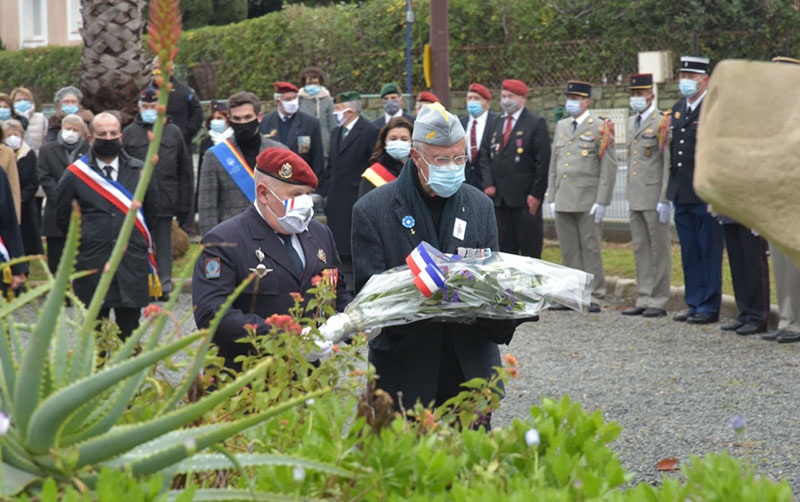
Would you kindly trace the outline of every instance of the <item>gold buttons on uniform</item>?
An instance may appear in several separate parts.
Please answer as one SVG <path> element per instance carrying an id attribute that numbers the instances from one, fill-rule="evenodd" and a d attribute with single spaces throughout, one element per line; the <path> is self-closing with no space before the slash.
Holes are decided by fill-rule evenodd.
<path id="1" fill-rule="evenodd" d="M 633 151 L 633 154 L 637 154 L 639 152 L 637 151 Z"/>
<path id="2" fill-rule="evenodd" d="M 638 164 L 638 161 L 632 161 L 634 162 L 631 164 L 636 165 Z"/>
<path id="3" fill-rule="evenodd" d="M 564 167 L 568 167 L 569 165 L 570 164 L 566 163 L 565 162 Z"/>
<path id="4" fill-rule="evenodd" d="M 582 154 L 584 157 L 588 156 L 588 150 L 584 150 L 583 149 Z"/>
<path id="5" fill-rule="evenodd" d="M 573 142 L 572 140 L 571 140 L 567 143 L 571 145 Z"/>
<path id="6" fill-rule="evenodd" d="M 636 171 L 633 171 L 632 174 L 633 175 L 635 176 L 637 174 Z"/>
<path id="7" fill-rule="evenodd" d="M 634 140 L 634 144 L 638 144 L 638 140 Z"/>
<path id="8" fill-rule="evenodd" d="M 565 174 L 564 173 L 563 178 L 567 178 L 567 175 Z"/>

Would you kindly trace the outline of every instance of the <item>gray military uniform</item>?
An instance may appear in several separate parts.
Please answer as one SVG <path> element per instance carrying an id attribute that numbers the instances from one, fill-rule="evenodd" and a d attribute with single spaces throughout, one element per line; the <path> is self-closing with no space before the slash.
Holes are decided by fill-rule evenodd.
<path id="1" fill-rule="evenodd" d="M 784 331 L 800 332 L 800 270 L 783 251 L 774 244 L 769 244 L 772 261 L 779 314 L 779 323 L 777 329 Z"/>
<path id="2" fill-rule="evenodd" d="M 630 210 L 630 227 L 637 273 L 637 285 L 638 295 L 636 307 L 666 309 L 669 298 L 671 267 L 671 242 L 669 222 L 661 224 L 656 209 L 657 203 L 668 203 L 666 196 L 670 165 L 669 149 L 663 147 L 669 142 L 667 137 L 669 118 L 656 108 L 651 106 L 649 115 L 636 127 L 637 114 L 630 117 L 627 123 L 627 154 L 628 160 L 627 183 L 627 194 Z"/>
<path id="3" fill-rule="evenodd" d="M 550 165 L 547 202 L 555 202 L 555 223 L 564 265 L 594 274 L 591 293 L 597 297 L 603 297 L 606 291 L 600 244 L 601 240 L 601 225 L 594 223 L 594 216 L 589 213 L 594 203 L 610 205 L 617 170 L 613 128 L 609 122 L 589 112 L 573 133 L 573 116 L 562 119 L 556 125 Z"/>

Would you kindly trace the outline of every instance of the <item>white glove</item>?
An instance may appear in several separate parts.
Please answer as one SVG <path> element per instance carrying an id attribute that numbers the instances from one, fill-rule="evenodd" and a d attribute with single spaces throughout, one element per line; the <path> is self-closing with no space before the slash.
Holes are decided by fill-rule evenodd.
<path id="1" fill-rule="evenodd" d="M 601 223 L 603 219 L 608 206 L 609 205 L 598 204 L 600 203 L 594 203 L 591 209 L 589 214 L 594 216 L 594 222 L 597 224 Z"/>
<path id="2" fill-rule="evenodd" d="M 304 354 L 308 362 L 315 362 L 319 360 L 327 357 L 331 354 L 333 346 L 332 342 L 324 341 L 314 341 L 315 348 L 311 350 L 308 354 Z"/>
<path id="3" fill-rule="evenodd" d="M 550 202 L 549 205 L 550 212 L 554 214 L 555 212 L 555 202 Z"/>
<path id="4" fill-rule="evenodd" d="M 319 326 L 319 331 L 325 341 L 337 343 L 344 339 L 349 335 L 352 335 L 347 328 L 350 320 L 349 316 L 343 313 L 339 313 L 328 318 L 324 325 Z"/>
<path id="5" fill-rule="evenodd" d="M 672 210 L 672 202 L 664 203 L 659 202 L 657 205 L 656 210 L 659 216 L 659 223 L 664 224 L 669 223 Z"/>

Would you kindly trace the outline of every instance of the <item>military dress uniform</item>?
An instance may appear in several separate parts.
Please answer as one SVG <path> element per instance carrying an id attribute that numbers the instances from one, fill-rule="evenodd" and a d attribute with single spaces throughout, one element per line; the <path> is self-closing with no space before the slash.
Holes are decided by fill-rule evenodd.
<path id="1" fill-rule="evenodd" d="M 682 98 L 673 106 L 670 127 L 670 177 L 667 190 L 667 198 L 673 202 L 675 207 L 675 224 L 679 236 L 685 283 L 685 300 L 689 311 L 674 318 L 679 321 L 690 321 L 694 323 L 715 322 L 718 318 L 721 300 L 722 248 L 722 233 L 718 223 L 708 210 L 708 205 L 694 192 L 693 181 L 697 133 L 703 97 L 702 94 L 690 107 L 687 98 Z M 681 57 L 681 71 L 707 73 L 709 66 L 708 58 Z"/>
<path id="2" fill-rule="evenodd" d="M 653 102 L 648 109 L 629 118 L 627 124 L 627 194 L 630 211 L 630 227 L 637 273 L 637 310 L 652 309 L 651 313 L 664 314 L 669 299 L 671 267 L 671 246 L 670 221 L 660 222 L 657 206 L 661 204 L 669 205 L 666 195 L 669 176 L 670 156 L 667 148 L 670 118 L 669 114 L 658 110 Z M 631 75 L 631 89 L 653 89 L 652 75 Z"/>
<path id="3" fill-rule="evenodd" d="M 590 212 L 593 204 L 610 205 L 616 176 L 617 164 L 614 149 L 614 127 L 611 121 L 587 111 L 580 117 L 574 118 L 570 116 L 559 121 L 556 126 L 550 163 L 547 202 L 555 202 L 555 222 L 563 264 L 593 274 L 594 278 L 591 286 L 593 296 L 602 298 L 606 292 L 601 250 L 601 226 Z M 588 84 L 569 82 L 573 87 L 567 89 L 568 94 L 584 93 L 588 98 L 592 87 Z"/>

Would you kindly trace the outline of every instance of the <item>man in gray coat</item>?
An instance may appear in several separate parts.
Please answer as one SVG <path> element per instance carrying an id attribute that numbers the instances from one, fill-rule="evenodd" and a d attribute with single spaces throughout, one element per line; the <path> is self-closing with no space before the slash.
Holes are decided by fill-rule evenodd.
<path id="1" fill-rule="evenodd" d="M 668 142 L 669 116 L 656 108 L 652 73 L 630 76 L 631 99 L 630 106 L 636 113 L 628 119 L 627 130 L 628 185 L 627 192 L 630 211 L 630 227 L 637 273 L 637 286 L 638 296 L 635 307 L 622 311 L 623 315 L 641 315 L 645 317 L 659 317 L 665 315 L 670 291 L 671 259 L 670 215 L 671 205 L 666 197 L 670 165 L 669 149 L 665 148 Z"/>
<path id="2" fill-rule="evenodd" d="M 263 116 L 259 99 L 255 94 L 248 92 L 238 92 L 228 99 L 231 126 L 234 131 L 234 136 L 210 148 L 204 157 L 198 187 L 199 230 L 202 236 L 216 225 L 240 213 L 253 203 L 255 195 L 255 183 L 253 179 L 253 169 L 257 155 L 267 148 L 273 147 L 286 148 L 283 144 L 262 136 L 259 132 L 259 124 Z"/>
<path id="3" fill-rule="evenodd" d="M 356 292 L 373 276 L 405 263 L 405 259 L 420 242 L 426 241 L 446 253 L 456 253 L 459 247 L 498 250 L 497 227 L 491 200 L 478 189 L 463 183 L 466 159 L 464 130 L 458 118 L 438 103 L 423 108 L 415 123 L 411 154 L 397 180 L 371 191 L 354 205 L 352 223 L 352 247 Z M 490 378 L 495 366 L 501 365 L 497 343 L 509 343 L 514 331 L 515 322 L 479 319 L 470 324 L 424 321 L 388 328 L 370 342 L 369 359 L 379 374 L 378 386 L 409 410 L 418 399 L 425 405 L 440 405 L 462 390 L 461 384 L 475 377 Z"/>
<path id="4" fill-rule="evenodd" d="M 547 200 L 555 212 L 556 228 L 564 265 L 593 274 L 592 295 L 596 298 L 604 298 L 606 290 L 601 250 L 601 223 L 611 201 L 617 166 L 614 151 L 614 130 L 612 122 L 589 111 L 591 91 L 591 84 L 571 80 L 567 84 L 566 110 L 569 115 L 556 124 L 550 165 Z M 589 312 L 600 312 L 599 304 L 591 303 Z"/>

